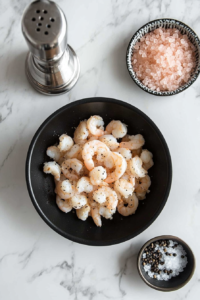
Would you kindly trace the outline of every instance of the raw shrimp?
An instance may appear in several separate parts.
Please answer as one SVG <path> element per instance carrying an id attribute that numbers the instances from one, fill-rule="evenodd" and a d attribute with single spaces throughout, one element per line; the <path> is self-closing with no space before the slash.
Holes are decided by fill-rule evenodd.
<path id="1" fill-rule="evenodd" d="M 121 154 L 126 160 L 128 160 L 132 158 L 132 154 L 130 150 L 125 148 L 120 148 L 114 151 L 117 152 Z"/>
<path id="2" fill-rule="evenodd" d="M 135 193 L 134 193 L 126 199 L 121 199 L 119 200 L 117 208 L 119 213 L 124 216 L 128 216 L 134 214 L 137 209 L 139 202 L 137 197 Z"/>
<path id="3" fill-rule="evenodd" d="M 71 184 L 69 180 L 65 180 L 57 182 L 56 186 L 55 191 L 61 198 L 62 199 L 68 199 L 72 197 L 74 195 L 75 191 L 75 187 Z"/>
<path id="4" fill-rule="evenodd" d="M 96 116 L 91 116 L 87 121 L 87 127 L 92 135 L 97 136 L 102 136 L 104 133 L 104 122 L 102 118 L 102 117 L 95 115 Z"/>
<path id="5" fill-rule="evenodd" d="M 113 156 L 115 170 L 111 173 L 109 174 L 105 180 L 105 182 L 110 183 L 115 181 L 121 177 L 125 172 L 127 167 L 127 163 L 125 159 L 124 159 L 122 155 L 116 152 L 111 152 L 112 158 Z"/>
<path id="6" fill-rule="evenodd" d="M 90 178 L 90 182 L 93 184 L 91 185 L 102 185 L 107 184 L 103 181 L 105 180 L 107 176 L 106 169 L 101 166 L 97 166 L 99 167 L 95 167 L 92 171 L 91 170 L 89 174 Z"/>
<path id="7" fill-rule="evenodd" d="M 132 195 L 132 194 L 134 190 L 134 186 L 129 182 L 127 182 L 129 181 L 125 179 L 121 179 L 121 178 L 116 181 L 115 181 L 114 185 L 114 189 L 116 192 L 117 193 L 121 195 L 122 197 L 127 198 Z"/>
<path id="8" fill-rule="evenodd" d="M 61 166 L 62 171 L 66 178 L 70 179 L 71 180 L 78 180 L 81 175 L 83 171 L 83 163 L 79 160 L 75 158 L 71 159 L 68 159 L 63 162 Z"/>
<path id="9" fill-rule="evenodd" d="M 103 187 L 105 186 L 98 188 L 93 194 L 93 199 L 100 204 L 105 204 L 103 205 L 109 209 L 115 209 L 117 205 L 118 201 L 117 195 L 115 191 L 108 187 Z"/>
<path id="10" fill-rule="evenodd" d="M 55 161 L 58 162 L 61 156 L 60 149 L 59 151 L 58 147 L 54 146 L 51 146 L 47 148 L 46 154 Z"/>
<path id="11" fill-rule="evenodd" d="M 112 134 L 115 138 L 121 138 L 125 136 L 127 132 L 127 125 L 126 125 L 120 121 L 116 120 L 111 121 L 107 126 L 106 129 L 106 133 L 110 134 L 111 132 Z"/>
<path id="12" fill-rule="evenodd" d="M 93 155 L 94 156 L 101 149 L 105 150 L 104 153 L 105 154 L 109 153 L 110 151 L 108 147 L 103 143 L 99 141 L 95 140 L 93 141 L 91 141 L 85 144 L 83 147 L 82 155 L 86 168 L 91 171 L 94 167 Z"/>
<path id="13" fill-rule="evenodd" d="M 148 170 L 150 168 L 154 165 L 153 159 L 153 155 L 150 151 L 146 150 L 143 150 L 140 156 L 141 160 L 142 158 L 143 164 L 144 169 Z"/>
<path id="14" fill-rule="evenodd" d="M 76 144 L 74 145 L 73 145 L 71 149 L 65 153 L 64 157 L 67 159 L 75 158 L 80 159 L 82 151 L 82 147 L 80 145 Z"/>
<path id="15" fill-rule="evenodd" d="M 65 152 L 69 150 L 70 150 L 74 143 L 72 138 L 69 136 L 65 134 L 61 135 L 59 138 L 60 142 L 59 143 L 58 148 L 60 151 L 61 152 Z"/>
<path id="16" fill-rule="evenodd" d="M 147 174 L 146 176 L 138 179 L 137 179 L 136 183 L 137 182 L 135 189 L 136 193 L 140 193 L 146 192 L 150 191 L 148 190 L 151 184 L 151 180 L 149 176 Z"/>
<path id="17" fill-rule="evenodd" d="M 77 217 L 83 221 L 85 221 L 88 217 L 91 209 L 88 203 L 86 205 L 81 208 L 76 210 Z"/>
<path id="18" fill-rule="evenodd" d="M 55 162 L 53 161 L 48 162 L 44 163 L 43 172 L 47 174 L 52 174 L 54 176 L 55 180 L 59 181 L 60 179 L 61 169 L 59 165 Z"/>
<path id="19" fill-rule="evenodd" d="M 99 140 L 107 145 L 108 148 L 112 151 L 116 150 L 118 148 L 119 144 L 116 139 L 113 135 L 101 135 L 103 136 L 99 137 Z"/>
<path id="20" fill-rule="evenodd" d="M 140 134 L 136 134 L 138 135 L 133 136 L 135 135 L 129 136 L 129 141 L 125 142 L 121 142 L 119 146 L 122 148 L 126 148 L 132 150 L 134 150 L 140 148 L 144 145 L 145 141 L 142 135 Z"/>
<path id="21" fill-rule="evenodd" d="M 90 181 L 90 178 L 85 176 L 83 177 L 82 177 L 78 180 L 77 185 L 76 187 L 79 193 L 80 193 L 84 192 L 89 193 L 93 191 L 93 186 Z"/>
<path id="22" fill-rule="evenodd" d="M 71 211 L 73 207 L 72 206 L 70 200 L 62 200 L 57 194 L 56 197 L 56 203 L 59 209 L 64 212 L 67 213 Z"/>
<path id="23" fill-rule="evenodd" d="M 88 199 L 87 198 L 84 194 L 81 194 L 75 193 L 74 197 L 73 195 L 71 199 L 71 203 L 73 207 L 73 208 L 78 209 L 82 208 L 83 207 L 87 204 Z"/>
<path id="24" fill-rule="evenodd" d="M 135 157 L 131 159 L 128 163 L 128 169 L 132 174 L 132 175 L 136 177 L 136 178 L 143 177 L 147 174 L 147 172 L 142 166 L 142 161 L 140 157 L 136 156 Z"/>
<path id="25" fill-rule="evenodd" d="M 89 133 L 88 129 L 87 128 L 87 120 L 83 120 L 85 121 L 81 121 L 76 129 L 74 133 L 74 140 L 76 144 L 84 144 L 87 140 Z"/>

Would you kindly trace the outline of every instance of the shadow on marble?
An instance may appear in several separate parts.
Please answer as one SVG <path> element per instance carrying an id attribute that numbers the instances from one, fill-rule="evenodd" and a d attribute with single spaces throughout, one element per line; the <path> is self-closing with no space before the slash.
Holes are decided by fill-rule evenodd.
<path id="1" fill-rule="evenodd" d="M 144 284 L 139 275 L 137 268 L 137 256 L 139 251 L 141 247 L 141 243 L 132 243 L 130 247 L 125 251 L 122 253 L 120 257 L 118 262 L 119 264 L 119 270 L 120 270 L 116 275 L 117 278 L 118 276 L 119 284 L 118 282 L 120 294 L 121 292 L 122 296 L 126 296 L 126 292 L 127 286 L 128 286 L 134 289 L 132 290 L 137 290 L 141 291 L 142 288 L 144 288 Z"/>
<path id="2" fill-rule="evenodd" d="M 22 51 L 17 57 L 15 53 L 10 53 L 10 55 L 9 55 L 11 58 L 9 62 L 8 61 L 7 71 L 8 85 L 11 86 L 12 86 L 12 90 L 26 90 L 30 88 L 31 88 L 26 76 L 25 71 L 25 62 L 28 52 L 29 51 Z"/>
<path id="3" fill-rule="evenodd" d="M 113 73 L 113 75 L 116 79 L 121 85 L 122 89 L 130 89 L 133 91 L 141 92 L 140 91 L 139 87 L 134 83 L 129 74 L 127 69 L 126 60 L 126 53 L 129 42 L 132 36 L 132 34 L 125 38 L 125 39 L 120 41 L 120 42 L 115 48 L 110 57 L 111 64 Z"/>
<path id="4" fill-rule="evenodd" d="M 0 195 L 0 203 L 1 211 L 7 223 L 7 226 L 15 227 L 17 231 L 23 234 L 28 235 L 33 234 L 39 231 L 48 230 L 48 226 L 43 222 L 35 210 L 33 206 L 29 197 L 26 185 L 25 176 L 25 165 L 26 157 L 29 145 L 33 136 L 34 132 L 29 133 L 29 135 L 24 136 L 17 140 L 10 149 L 13 149 L 8 154 L 3 166 L 0 170 L 1 174 Z"/>

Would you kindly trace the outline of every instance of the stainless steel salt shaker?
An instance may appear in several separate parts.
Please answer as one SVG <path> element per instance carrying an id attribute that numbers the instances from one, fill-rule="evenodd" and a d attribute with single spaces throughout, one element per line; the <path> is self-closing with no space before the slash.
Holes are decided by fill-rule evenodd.
<path id="1" fill-rule="evenodd" d="M 56 3 L 46 0 L 41 1 L 36 1 L 30 4 L 26 9 L 23 15 L 22 22 L 22 31 L 28 45 L 30 51 L 28 54 L 26 61 L 26 73 L 29 81 L 36 90 L 44 94 L 51 95 L 61 94 L 69 91 L 76 83 L 78 79 L 80 71 L 80 66 L 78 58 L 75 52 L 67 43 L 67 22 L 64 13 Z"/>

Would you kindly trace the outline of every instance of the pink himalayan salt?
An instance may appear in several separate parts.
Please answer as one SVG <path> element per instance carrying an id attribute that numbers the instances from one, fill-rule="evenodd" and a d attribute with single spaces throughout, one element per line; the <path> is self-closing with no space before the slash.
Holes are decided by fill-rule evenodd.
<path id="1" fill-rule="evenodd" d="M 161 91 L 171 91 L 175 90 L 186 83 L 188 81 L 195 66 L 195 48 L 186 35 L 182 35 L 180 31 L 176 29 L 171 29 L 159 28 L 142 37 L 140 41 L 136 43 L 132 57 L 132 66 L 139 80 L 146 86 L 152 90 Z"/>

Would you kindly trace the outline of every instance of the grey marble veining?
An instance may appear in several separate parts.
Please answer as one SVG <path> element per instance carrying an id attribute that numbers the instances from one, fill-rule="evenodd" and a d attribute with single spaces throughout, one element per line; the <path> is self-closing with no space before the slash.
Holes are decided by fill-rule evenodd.
<path id="1" fill-rule="evenodd" d="M 126 49 L 130 39 L 137 29 L 149 21 L 161 17 L 175 18 L 189 24 L 200 37 L 200 0 L 113 0 L 101 1 L 83 0 L 56 1 L 66 13 L 69 27 L 69 42 L 77 52 L 81 63 L 81 75 L 78 83 L 70 93 L 57 97 L 48 98 L 35 92 L 28 84 L 24 70 L 24 64 L 27 52 L 27 46 L 21 32 L 21 17 L 25 7 L 31 1 L 25 0 L 0 0 L 1 17 L 0 22 L 1 47 L 0 56 L 0 230 L 1 234 L 0 261 L 0 299 L 6 300 L 65 299 L 69 300 L 144 299 L 154 300 L 158 298 L 174 300 L 188 299 L 195 300 L 199 298 L 200 288 L 200 240 L 198 236 L 200 229 L 200 187 L 199 174 L 200 158 L 199 154 L 200 144 L 199 132 L 200 124 L 200 94 L 199 79 L 186 91 L 176 96 L 164 98 L 156 97 L 146 94 L 133 83 L 126 69 L 125 60 Z M 173 168 L 173 182 L 170 196 L 162 213 L 148 229 L 137 237 L 120 245 L 102 248 L 89 247 L 72 243 L 53 232 L 40 218 L 33 207 L 26 190 L 24 168 L 28 146 L 35 132 L 43 121 L 52 113 L 63 105 L 82 98 L 95 96 L 112 97 L 132 104 L 146 113 L 158 126 L 166 139 L 172 156 Z M 137 273 L 136 258 L 140 247 L 150 238 L 162 234 L 171 234 L 176 235 L 186 241 L 194 251 L 197 261 L 196 271 L 191 281 L 182 289 L 169 294 L 156 292 L 144 284 Z"/>

